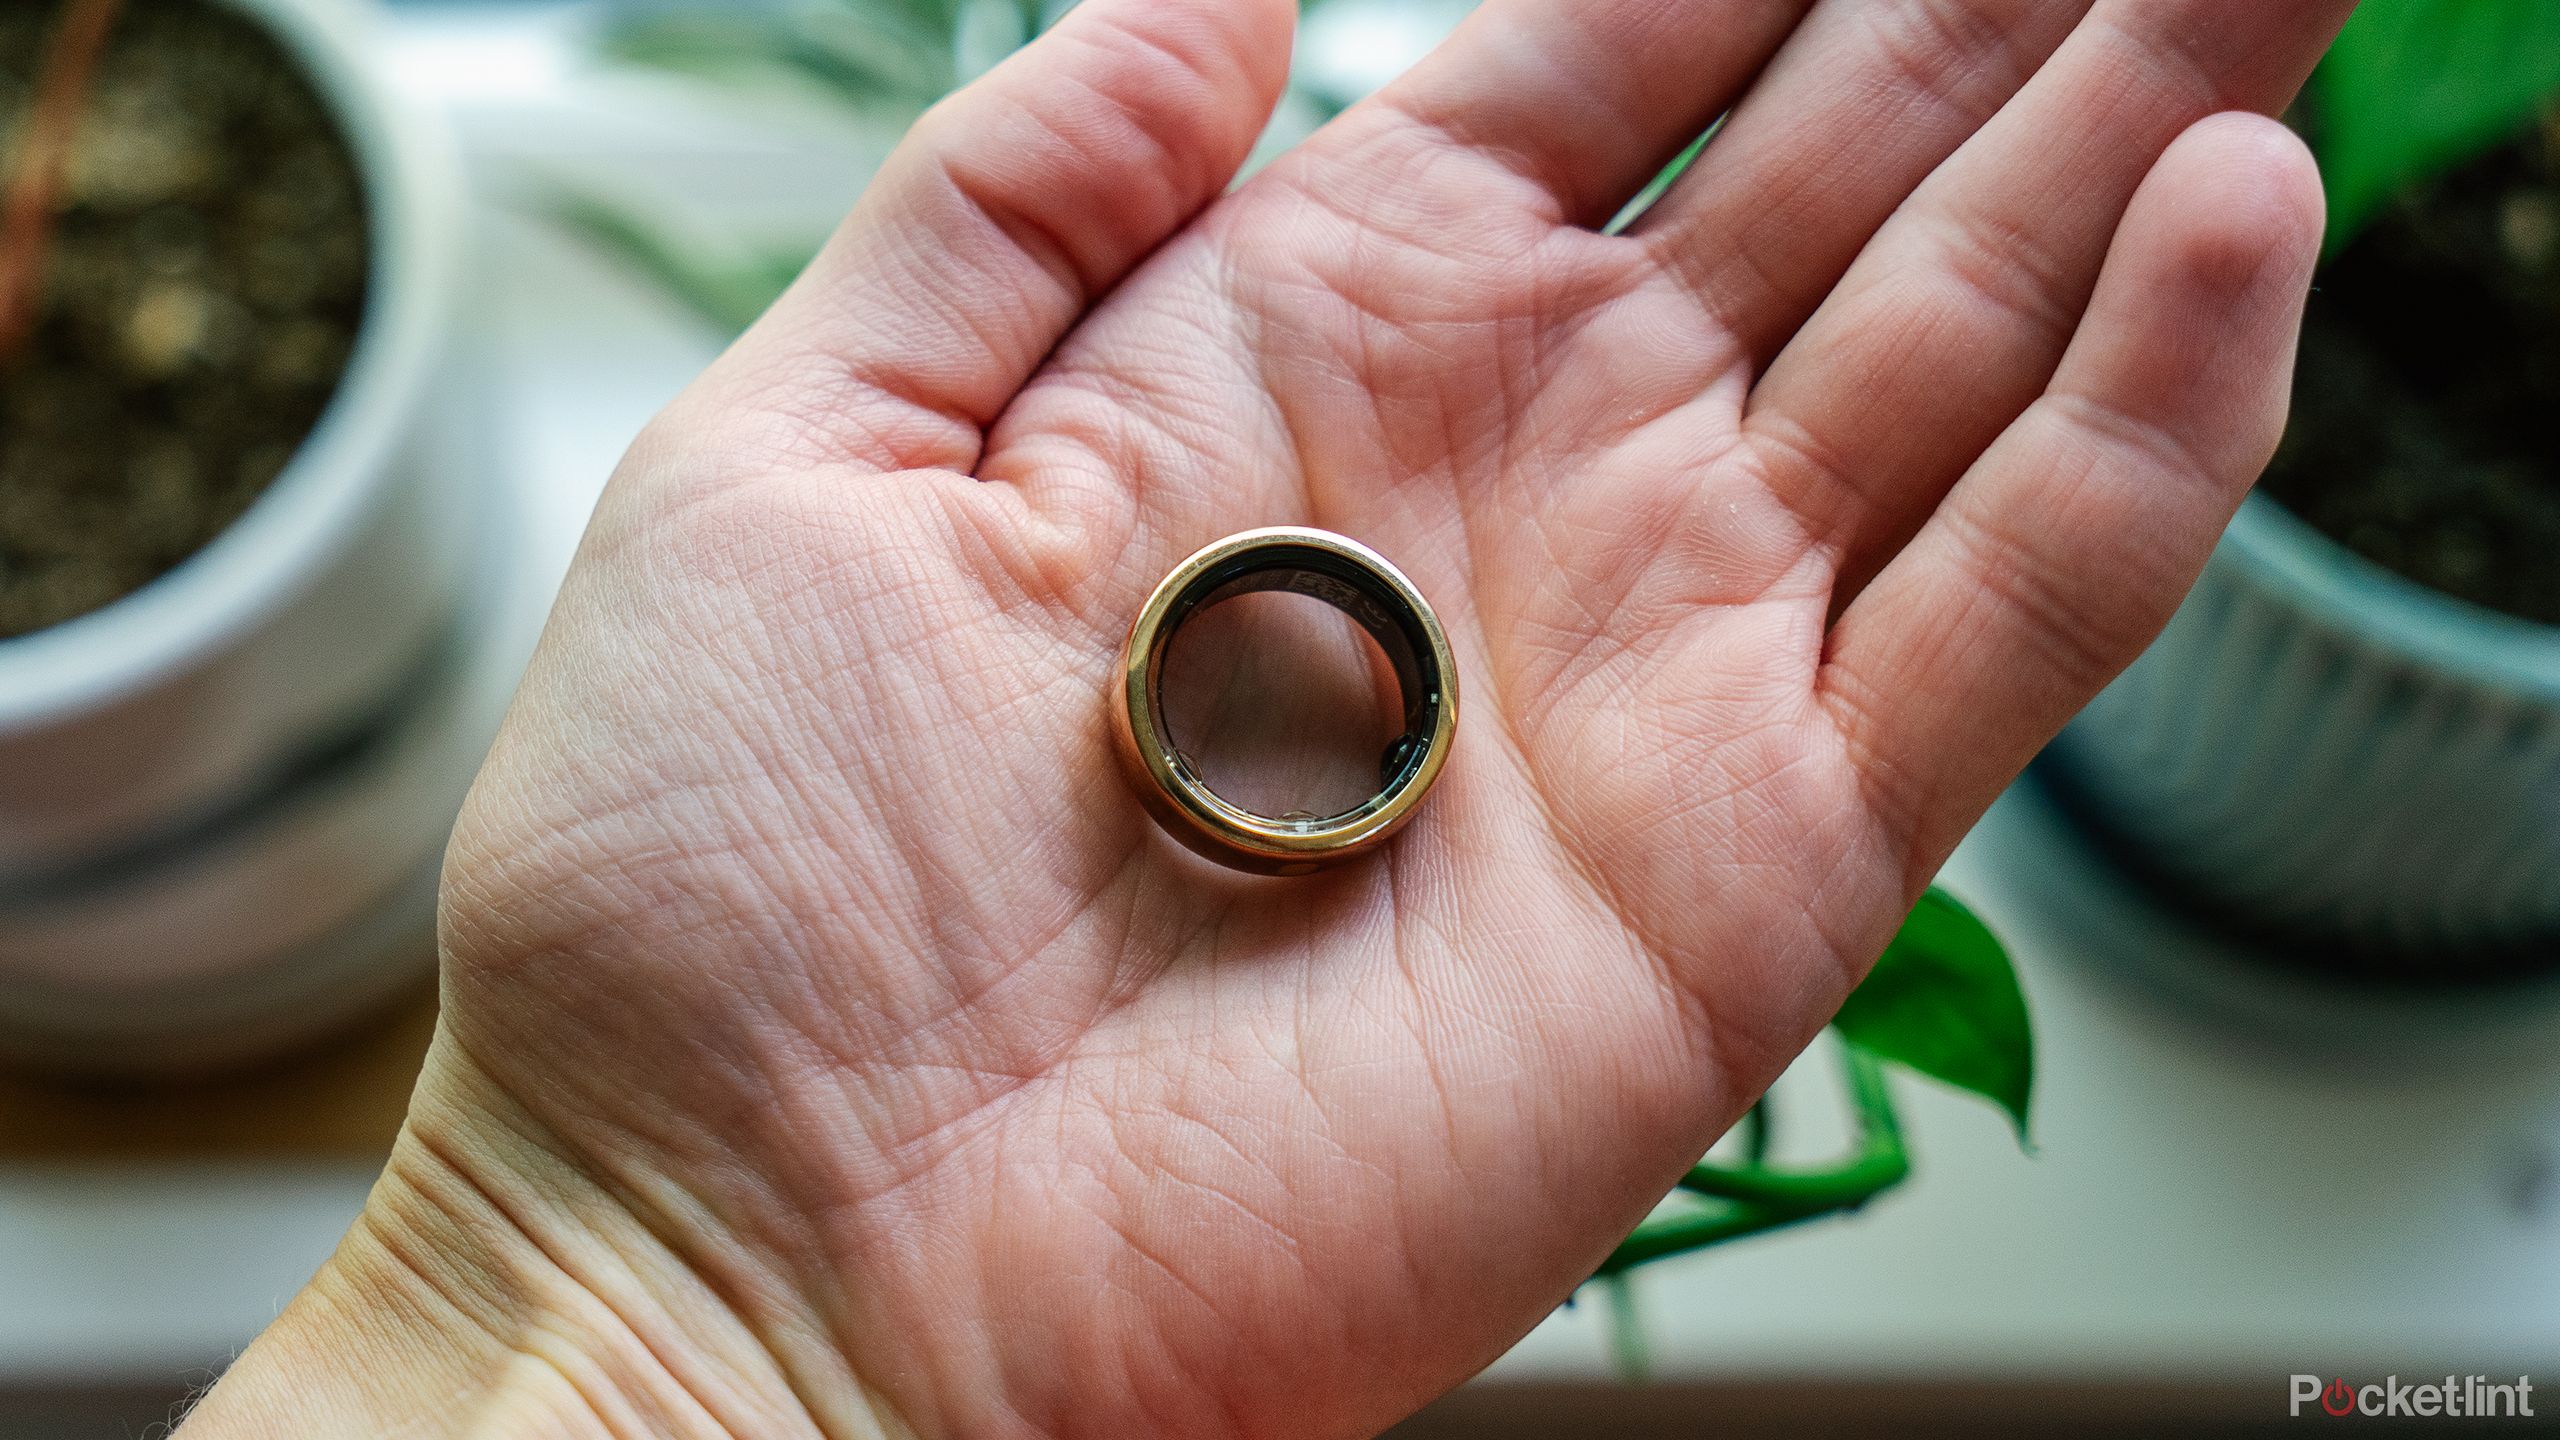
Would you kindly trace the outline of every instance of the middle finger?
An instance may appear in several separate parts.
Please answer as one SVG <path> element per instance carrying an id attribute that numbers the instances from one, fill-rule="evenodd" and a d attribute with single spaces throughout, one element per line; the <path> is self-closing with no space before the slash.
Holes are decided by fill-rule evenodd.
<path id="1" fill-rule="evenodd" d="M 2024 86 L 2091 6 L 2092 0 L 1822 0 L 1735 110 L 1699 161 L 1634 228 L 1729 334 L 1756 371 L 1811 314 L 1873 234 L 1922 181 Z"/>

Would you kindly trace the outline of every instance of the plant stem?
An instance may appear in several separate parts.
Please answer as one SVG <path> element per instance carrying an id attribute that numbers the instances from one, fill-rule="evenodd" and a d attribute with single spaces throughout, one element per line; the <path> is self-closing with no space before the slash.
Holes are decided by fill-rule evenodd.
<path id="1" fill-rule="evenodd" d="M 1835 1210 L 1787 1210 L 1751 1205 L 1733 1205 L 1718 1209 L 1646 1221 L 1615 1250 L 1596 1275 L 1610 1281 L 1643 1264 L 1765 1233 L 1833 1214 Z"/>
<path id="2" fill-rule="evenodd" d="M 1709 1197 L 1790 1210 L 1828 1210 L 1853 1207 L 1907 1177 L 1910 1163 L 1879 1061 L 1853 1045 L 1842 1046 L 1842 1067 L 1861 1126 L 1861 1149 L 1847 1161 L 1827 1169 L 1798 1172 L 1771 1169 L 1757 1162 L 1735 1168 L 1702 1161 L 1681 1180 L 1681 1188 Z"/>
<path id="3" fill-rule="evenodd" d="M 1622 1381 L 1633 1383 L 1643 1381 L 1650 1372 L 1651 1355 L 1631 1279 L 1620 1273 L 1601 1282 L 1609 1298 L 1610 1341 L 1613 1363 Z"/>
<path id="4" fill-rule="evenodd" d="M 91 76 L 122 5 L 122 0 L 63 0 L 38 76 L 34 101 L 5 196 L 0 196 L 0 365 L 11 360 L 33 330 L 62 181 L 88 97 Z"/>
<path id="5" fill-rule="evenodd" d="M 1745 1164 L 1757 1167 L 1766 1163 L 1774 1142 L 1775 1120 L 1769 1096 L 1764 1094 L 1745 1115 L 1741 1127 Z"/>
<path id="6" fill-rule="evenodd" d="M 1841 1046 L 1841 1062 L 1850 1100 L 1860 1122 L 1859 1150 L 1839 1165 L 1815 1171 L 1785 1172 L 1758 1165 L 1731 1167 L 1700 1163 L 1681 1182 L 1682 1189 L 1725 1203 L 1712 1208 L 1645 1221 L 1613 1252 L 1597 1274 L 1612 1279 L 1641 1264 L 1859 1208 L 1909 1176 L 1909 1157 L 1881 1062 L 1856 1046 Z"/>

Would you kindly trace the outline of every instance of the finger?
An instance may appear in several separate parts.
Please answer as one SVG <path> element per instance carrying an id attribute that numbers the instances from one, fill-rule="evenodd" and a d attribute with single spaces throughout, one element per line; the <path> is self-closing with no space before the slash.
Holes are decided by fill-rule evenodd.
<path id="1" fill-rule="evenodd" d="M 1439 49 L 1377 96 L 1374 103 L 1406 115 L 1515 171 L 1551 198 L 1560 219 L 1592 226 L 1606 221 L 1727 108 L 1796 24 L 1813 0 L 1488 0 Z"/>
<path id="2" fill-rule="evenodd" d="M 1731 115 L 1700 162 L 1638 223 L 1637 232 L 1702 299 L 1756 366 L 1777 350 L 1830 291 L 1874 233 L 1923 180 L 2016 94 L 2088 11 L 2091 0 L 1823 0 Z"/>
<path id="3" fill-rule="evenodd" d="M 849 459 L 884 468 L 974 468 L 985 431 L 1058 341 L 1096 299 L 1224 190 L 1250 151 L 1284 87 L 1296 7 L 1287 0 L 1086 0 L 1041 38 L 929 112 L 911 131 L 824 251 L 712 375 L 709 404 L 752 404 Z"/>
<path id="4" fill-rule="evenodd" d="M 1747 432 L 1775 484 L 1843 554 L 1835 605 L 1844 604 L 1919 526 L 1957 476 L 2044 387 L 2074 331 L 2128 201 L 2172 139 L 2205 116 L 2223 110 L 2278 111 L 2288 102 L 2352 5 L 2352 0 L 2269 0 L 2238 7 L 2215 0 L 2102 0 L 2044 70 L 1887 223 L 1832 296 L 1775 360 L 1751 398 Z"/>
<path id="5" fill-rule="evenodd" d="M 1847 610 L 1833 630 L 1820 688 L 1854 755 L 1864 762 L 1880 817 L 1910 840 L 1914 878 L 1928 875 L 2034 752 L 2153 639 L 2192 583 L 2234 509 L 2271 456 L 2284 424 L 2293 352 L 2324 217 L 2316 170 L 2300 142 L 2271 119 L 2227 114 L 2196 125 L 2168 151 L 2136 196 L 2084 321 L 2050 387 L 1956 486 L 1914 541 Z"/>

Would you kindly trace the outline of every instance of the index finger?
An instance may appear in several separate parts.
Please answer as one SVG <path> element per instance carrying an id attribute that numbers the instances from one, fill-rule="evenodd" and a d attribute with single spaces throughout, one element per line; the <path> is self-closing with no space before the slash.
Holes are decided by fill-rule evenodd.
<path id="1" fill-rule="evenodd" d="M 1569 223 L 1602 224 L 1728 108 L 1812 7 L 1812 0 L 1488 0 L 1437 50 L 1372 101 L 1402 113 L 1519 174 L 1549 196 L 1559 218 Z"/>

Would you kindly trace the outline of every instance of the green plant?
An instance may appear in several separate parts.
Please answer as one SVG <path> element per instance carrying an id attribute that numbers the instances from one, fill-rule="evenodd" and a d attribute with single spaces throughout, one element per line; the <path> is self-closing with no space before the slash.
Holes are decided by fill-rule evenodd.
<path id="1" fill-rule="evenodd" d="M 894 114 L 918 112 L 1036 33 L 1056 14 L 1039 0 L 830 0 L 778 9 L 709 10 L 644 18 L 613 29 L 606 37 L 607 54 L 623 61 L 730 81 L 794 80 L 849 108 Z"/>
<path id="2" fill-rule="evenodd" d="M 601 51 L 608 61 L 739 87 L 795 89 L 854 118 L 901 129 L 937 100 L 1038 33 L 1056 12 L 1040 0 L 809 0 L 788 6 L 711 9 L 646 16 L 609 27 Z M 639 274 L 724 334 L 742 332 L 783 291 L 824 242 L 819 233 L 766 244 L 677 236 L 648 215 L 556 176 L 539 203 L 549 218 Z"/>
<path id="3" fill-rule="evenodd" d="M 1794 1170 L 1771 1162 L 1776 1120 L 1765 1096 L 1737 1127 L 1737 1162 L 1704 1159 L 1683 1177 L 1671 1198 L 1620 1244 L 1593 1278 L 1609 1292 L 1621 1370 L 1637 1375 L 1645 1368 L 1643 1344 L 1625 1277 L 1639 1266 L 1811 1221 L 1854 1213 L 1909 1178 L 1910 1159 L 1888 1076 L 1893 1068 L 1908 1069 L 1980 1097 L 2003 1110 L 2025 1145 L 2035 1062 L 2030 1017 L 2006 950 L 1985 926 L 1950 895 L 1934 888 L 1925 896 L 1868 977 L 1846 1002 L 1831 1026 L 1858 1135 L 1848 1155 L 1824 1167 Z"/>
<path id="4" fill-rule="evenodd" d="M 797 4 L 650 16 L 608 28 L 601 47 L 608 60 L 742 87 L 788 86 L 856 119 L 901 129 L 937 100 L 1025 44 L 1067 9 L 1072 0 L 801 0 Z M 824 242 L 818 234 L 759 244 L 676 236 L 651 218 L 560 178 L 541 203 L 550 218 L 632 269 L 723 333 L 742 332 L 782 292 Z"/>
<path id="5" fill-rule="evenodd" d="M 2310 134 L 2330 195 L 2329 251 L 2335 254 L 2396 198 L 2503 141 L 2560 95 L 2560 5 L 2550 0 L 2365 0 L 2317 71 L 2310 87 Z"/>
<path id="6" fill-rule="evenodd" d="M 1040 0 L 807 0 L 779 7 L 710 8 L 635 18 L 607 28 L 600 47 L 606 60 L 740 88 L 797 90 L 851 117 L 901 129 L 942 96 L 1026 41 L 1051 19 Z M 554 177 L 538 204 L 552 220 L 634 271 L 724 334 L 740 333 L 777 298 L 823 243 L 823 235 L 794 236 L 772 244 L 678 236 L 650 216 L 562 177 Z"/>

